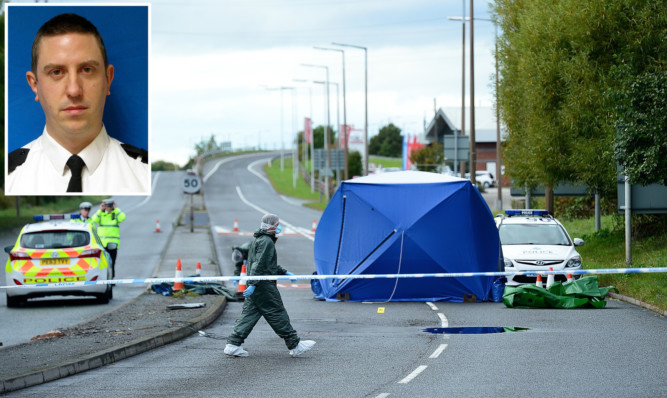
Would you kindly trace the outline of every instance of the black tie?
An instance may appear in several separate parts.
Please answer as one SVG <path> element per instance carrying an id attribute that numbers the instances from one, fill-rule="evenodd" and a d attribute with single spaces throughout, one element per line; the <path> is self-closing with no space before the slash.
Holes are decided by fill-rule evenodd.
<path id="1" fill-rule="evenodd" d="M 85 165 L 84 161 L 77 155 L 72 155 L 68 160 L 66 164 L 70 169 L 71 173 L 71 177 L 68 185 L 67 192 L 82 192 L 82 185 L 81 176 L 83 168 Z"/>

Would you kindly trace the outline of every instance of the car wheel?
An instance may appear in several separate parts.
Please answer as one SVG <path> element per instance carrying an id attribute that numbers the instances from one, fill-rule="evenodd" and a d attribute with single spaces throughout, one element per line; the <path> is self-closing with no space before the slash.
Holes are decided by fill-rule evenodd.
<path id="1" fill-rule="evenodd" d="M 96 296 L 96 301 L 100 304 L 108 304 L 111 299 L 113 295 L 111 286 L 107 285 L 107 290 L 103 293 Z"/>
<path id="2" fill-rule="evenodd" d="M 488 182 L 484 182 L 483 185 L 484 188 L 486 189 L 490 187 L 490 184 Z"/>
<path id="3" fill-rule="evenodd" d="M 25 301 L 19 296 L 11 296 L 7 295 L 6 299 L 7 303 L 7 307 L 14 308 L 18 307 Z"/>

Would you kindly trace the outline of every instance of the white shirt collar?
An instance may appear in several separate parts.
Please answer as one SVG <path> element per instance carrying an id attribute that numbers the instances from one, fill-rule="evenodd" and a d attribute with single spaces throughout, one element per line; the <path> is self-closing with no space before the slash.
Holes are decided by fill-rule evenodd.
<path id="1" fill-rule="evenodd" d="M 103 124 L 100 132 L 93 141 L 81 151 L 78 155 L 82 158 L 91 174 L 95 171 L 100 164 L 110 139 Z M 67 173 L 66 164 L 67 160 L 73 155 L 53 139 L 48 133 L 45 126 L 42 136 L 43 137 L 42 144 L 46 153 L 50 153 L 48 158 L 55 170 L 64 175 Z"/>

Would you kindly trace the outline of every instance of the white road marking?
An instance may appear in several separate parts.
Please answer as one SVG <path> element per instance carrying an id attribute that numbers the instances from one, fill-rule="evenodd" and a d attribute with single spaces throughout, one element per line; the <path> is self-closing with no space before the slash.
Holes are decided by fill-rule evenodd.
<path id="1" fill-rule="evenodd" d="M 374 398 L 385 398 L 389 396 L 391 394 L 387 393 L 382 393 L 378 395 Z"/>
<path id="2" fill-rule="evenodd" d="M 247 166 L 247 170 L 256 175 L 270 186 L 271 186 L 271 184 L 269 180 L 263 175 L 255 170 L 254 169 L 253 167 L 257 164 L 261 163 L 265 163 L 273 158 L 265 158 L 256 161 L 252 163 Z"/>
<path id="3" fill-rule="evenodd" d="M 441 344 L 429 357 L 430 359 L 434 359 L 439 357 L 442 352 L 446 349 L 447 345 L 448 344 Z"/>
<path id="4" fill-rule="evenodd" d="M 438 307 L 431 302 L 426 302 L 426 303 L 432 310 L 437 311 L 438 309 Z"/>
<path id="5" fill-rule="evenodd" d="M 150 195 L 149 195 L 145 197 L 145 199 L 136 205 L 131 207 L 130 208 L 125 210 L 126 212 L 130 212 L 144 205 L 150 200 L 152 196 Z M 158 170 L 154 179 L 152 179 L 151 189 L 151 193 L 154 191 L 160 176 L 160 172 Z"/>
<path id="6" fill-rule="evenodd" d="M 281 218 L 280 220 L 281 224 L 283 224 L 287 227 L 295 231 L 301 235 L 314 242 L 314 237 L 310 235 L 312 235 L 311 231 L 305 228 L 297 227 L 286 221 L 285 219 Z M 240 198 L 244 203 L 258 211 L 263 214 L 267 214 L 271 212 L 265 210 L 258 206 L 252 203 L 245 198 L 239 186 L 236 186 L 237 193 Z"/>
<path id="7" fill-rule="evenodd" d="M 400 384 L 406 384 L 413 380 L 416 376 L 417 376 L 427 368 L 427 366 L 423 365 L 421 365 L 405 378 L 398 382 Z"/>
<path id="8" fill-rule="evenodd" d="M 446 317 L 443 313 L 438 313 L 438 315 L 441 320 L 442 327 L 444 328 L 448 327 L 448 321 Z"/>

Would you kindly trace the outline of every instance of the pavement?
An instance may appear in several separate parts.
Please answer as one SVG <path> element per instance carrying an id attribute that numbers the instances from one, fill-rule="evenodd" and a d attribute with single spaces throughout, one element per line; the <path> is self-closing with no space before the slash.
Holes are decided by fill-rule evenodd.
<path id="1" fill-rule="evenodd" d="M 65 377 L 88 370 L 111 364 L 122 359 L 148 351 L 184 338 L 206 327 L 221 315 L 228 301 L 224 296 L 210 295 L 192 295 L 164 296 L 154 293 L 148 285 L 146 291 L 127 303 L 107 311 L 96 317 L 76 325 L 37 336 L 27 343 L 0 348 L 0 368 L 1 394 Z M 201 276 L 220 276 L 220 270 L 202 195 L 192 195 L 192 201 L 187 200 L 152 277 L 175 277 L 176 261 L 181 259 L 183 276 L 194 275 L 197 262 L 201 264 Z M 171 310 L 166 307 L 173 304 L 190 304 L 201 303 L 203 307 Z M 191 203 L 197 215 L 193 226 L 189 224 Z"/>

